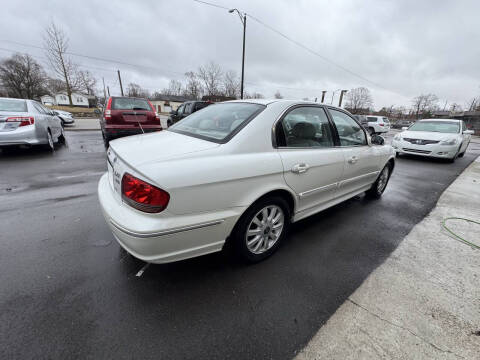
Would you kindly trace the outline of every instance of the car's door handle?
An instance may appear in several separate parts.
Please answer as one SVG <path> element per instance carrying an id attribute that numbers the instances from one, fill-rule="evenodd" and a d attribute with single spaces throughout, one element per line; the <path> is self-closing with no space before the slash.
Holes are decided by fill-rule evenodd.
<path id="1" fill-rule="evenodd" d="M 358 160 L 359 159 L 355 156 L 353 156 L 347 161 L 351 164 L 355 164 Z"/>
<path id="2" fill-rule="evenodd" d="M 293 166 L 291 170 L 294 173 L 298 173 L 296 174 L 304 173 L 309 169 L 309 165 L 304 163 L 300 163 Z"/>

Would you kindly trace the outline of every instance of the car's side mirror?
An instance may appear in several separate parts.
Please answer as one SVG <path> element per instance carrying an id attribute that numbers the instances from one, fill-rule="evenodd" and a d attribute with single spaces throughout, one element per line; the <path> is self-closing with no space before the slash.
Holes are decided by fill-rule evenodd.
<path id="1" fill-rule="evenodd" d="M 375 134 L 374 133 L 371 137 L 371 143 L 374 145 L 383 145 L 385 144 L 385 140 L 382 136 Z"/>
<path id="2" fill-rule="evenodd" d="M 402 127 L 402 129 L 403 131 L 408 130 L 408 127 Z"/>
<path id="3" fill-rule="evenodd" d="M 101 113 L 99 109 L 94 109 L 94 113 L 98 115 L 102 114 Z"/>
<path id="4" fill-rule="evenodd" d="M 473 135 L 474 133 L 474 131 L 472 130 L 467 130 L 463 131 L 463 134 L 468 135 Z"/>

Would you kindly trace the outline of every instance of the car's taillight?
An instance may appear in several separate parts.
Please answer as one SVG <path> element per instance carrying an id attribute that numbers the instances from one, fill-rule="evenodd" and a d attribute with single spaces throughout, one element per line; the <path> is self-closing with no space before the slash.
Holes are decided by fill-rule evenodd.
<path id="1" fill-rule="evenodd" d="M 104 116 L 105 120 L 110 120 L 111 118 L 111 106 L 112 100 L 111 96 L 108 100 L 106 108 L 104 112 Z"/>
<path id="2" fill-rule="evenodd" d="M 377 124 L 380 126 L 384 126 L 384 124 L 382 123 Z"/>
<path id="3" fill-rule="evenodd" d="M 138 210 L 150 213 L 158 213 L 164 210 L 167 206 L 169 202 L 170 196 L 167 192 L 144 181 L 137 178 L 130 174 L 124 173 L 122 180 L 122 199 L 128 204 Z"/>
<path id="4" fill-rule="evenodd" d="M 34 124 L 34 117 L 9 117 L 5 120 L 8 122 L 19 122 L 19 127 L 23 126 L 32 125 Z"/>

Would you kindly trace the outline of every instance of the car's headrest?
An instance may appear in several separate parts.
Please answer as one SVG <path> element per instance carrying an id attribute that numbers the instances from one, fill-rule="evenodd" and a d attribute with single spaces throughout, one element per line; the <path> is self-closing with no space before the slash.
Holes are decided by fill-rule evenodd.
<path id="1" fill-rule="evenodd" d="M 310 123 L 305 122 L 302 122 L 295 124 L 292 130 L 292 135 L 298 138 L 310 139 L 314 138 L 316 133 L 316 129 L 314 125 Z"/>

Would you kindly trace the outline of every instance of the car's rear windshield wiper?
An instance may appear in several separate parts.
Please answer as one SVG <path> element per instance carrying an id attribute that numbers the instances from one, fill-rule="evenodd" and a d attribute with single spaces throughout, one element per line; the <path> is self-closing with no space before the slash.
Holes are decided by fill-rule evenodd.
<path id="1" fill-rule="evenodd" d="M 132 110 L 142 110 L 149 111 L 149 109 L 147 109 L 140 107 L 133 107 Z"/>

